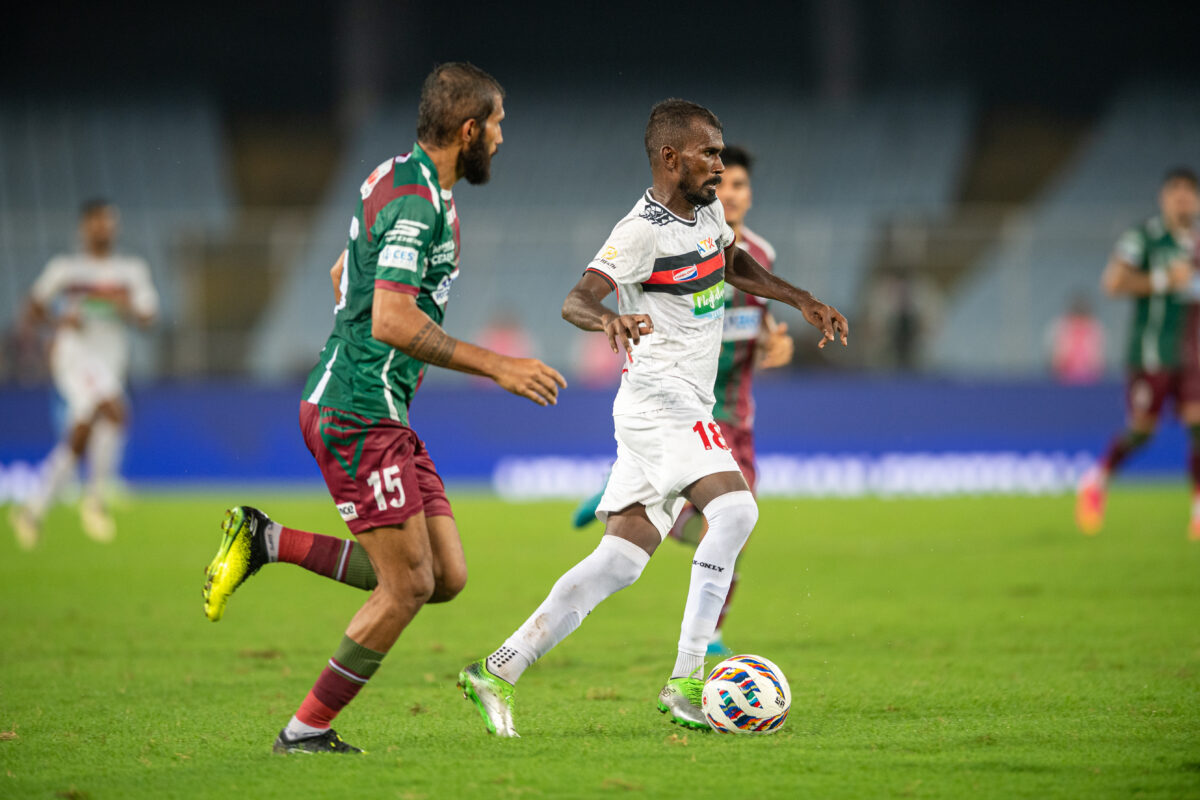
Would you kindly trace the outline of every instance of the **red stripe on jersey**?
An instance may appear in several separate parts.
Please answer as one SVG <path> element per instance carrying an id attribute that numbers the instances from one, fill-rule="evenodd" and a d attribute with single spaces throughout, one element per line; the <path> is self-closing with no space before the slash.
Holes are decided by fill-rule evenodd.
<path id="1" fill-rule="evenodd" d="M 693 267 L 682 267 L 677 269 L 651 273 L 651 277 L 643 284 L 676 284 L 685 283 L 703 278 L 724 267 L 725 263 L 723 252 L 719 252 L 712 257 L 693 266 L 696 272 L 692 272 Z"/>
<path id="2" fill-rule="evenodd" d="M 619 287 L 613 278 L 604 272 L 591 267 L 585 268 L 585 273 L 588 272 L 594 273 L 602 278 L 611 285 L 612 289 L 619 292 Z"/>
<path id="3" fill-rule="evenodd" d="M 376 279 L 374 284 L 376 289 L 383 289 L 410 295 L 416 297 L 419 293 L 419 287 L 399 282 L 382 279 Z"/>
<path id="4" fill-rule="evenodd" d="M 428 187 L 420 184 L 408 184 L 399 186 L 385 186 L 377 185 L 374 190 L 363 202 L 363 222 L 367 233 L 368 241 L 373 241 L 371 232 L 378 213 L 389 203 L 403 196 L 416 195 L 436 206 L 432 192 Z"/>

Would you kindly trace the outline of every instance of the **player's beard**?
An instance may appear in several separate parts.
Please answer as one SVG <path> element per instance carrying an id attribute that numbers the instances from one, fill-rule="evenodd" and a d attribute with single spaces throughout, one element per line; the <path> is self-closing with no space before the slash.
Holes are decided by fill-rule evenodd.
<path id="1" fill-rule="evenodd" d="M 721 182 L 722 177 L 718 176 L 697 186 L 691 186 L 692 172 L 684 165 L 679 184 L 680 192 L 688 203 L 695 207 L 704 207 L 713 203 L 717 198 L 715 187 Z"/>
<path id="2" fill-rule="evenodd" d="M 489 152 L 489 145 L 485 141 L 485 137 L 480 136 L 469 144 L 459 155 L 459 169 L 464 178 L 472 185 L 479 185 L 487 183 L 490 178 L 490 164 L 492 156 Z"/>

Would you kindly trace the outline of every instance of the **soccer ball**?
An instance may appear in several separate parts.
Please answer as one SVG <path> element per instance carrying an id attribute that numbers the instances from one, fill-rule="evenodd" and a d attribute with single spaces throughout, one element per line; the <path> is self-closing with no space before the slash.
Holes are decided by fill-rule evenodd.
<path id="1" fill-rule="evenodd" d="M 742 734 L 771 734 L 782 726 L 790 709 L 791 697 L 789 685 L 781 670 L 771 661 L 756 655 L 737 655 L 720 662 L 710 673 L 703 688 L 702 708 L 711 727 L 718 732 Z"/>

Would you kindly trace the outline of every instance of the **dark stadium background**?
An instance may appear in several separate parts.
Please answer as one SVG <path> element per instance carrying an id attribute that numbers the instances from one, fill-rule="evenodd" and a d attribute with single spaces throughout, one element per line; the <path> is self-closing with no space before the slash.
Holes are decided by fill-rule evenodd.
<path id="1" fill-rule="evenodd" d="M 10 328 L 31 281 L 51 254 L 70 247 L 77 202 L 95 194 L 110 195 L 125 210 L 125 248 L 148 256 L 164 294 L 165 319 L 137 343 L 127 478 L 140 482 L 300 481 L 319 485 L 294 423 L 299 384 L 328 328 L 329 317 L 271 309 L 295 287 L 318 310 L 355 186 L 377 162 L 409 147 L 418 82 L 437 61 L 469 58 L 507 86 L 509 117 L 492 187 L 458 189 L 464 219 L 465 261 L 447 322 L 450 332 L 473 337 L 493 311 L 519 318 L 542 356 L 571 375 L 578 363 L 577 338 L 558 321 L 558 303 L 581 266 L 645 183 L 639 123 L 654 98 L 681 94 L 710 104 L 725 121 L 727 140 L 748 143 L 760 156 L 751 226 L 780 245 L 782 273 L 830 293 L 855 326 L 850 350 L 818 354 L 795 316 L 780 312 L 799 335 L 795 367 L 760 379 L 759 452 L 773 458 L 763 490 L 777 493 L 1063 491 L 1121 422 L 1120 359 L 1127 305 L 1100 297 L 1097 284 L 1105 255 L 1120 229 L 1150 214 L 1160 173 L 1177 161 L 1200 162 L 1200 13 L 1195 4 L 877 2 L 448 4 L 360 0 L 356 2 L 155 4 L 22 4 L 6 13 L 0 59 L 0 327 Z M 513 495 L 581 493 L 598 481 L 613 450 L 606 413 L 613 387 L 576 380 L 556 410 L 543 411 L 456 376 L 432 376 L 412 415 L 449 479 L 495 484 Z M 55 405 L 40 357 L 7 341 L 0 363 L 0 500 L 21 493 L 56 434 Z M 1082 291 L 1106 327 L 1107 375 L 1096 384 L 1063 386 L 1050 373 L 1044 333 L 1069 299 Z M 929 334 L 906 355 L 895 354 L 876 290 L 897 276 L 930 291 Z M 1185 446 L 1171 427 L 1130 471 L 1146 475 L 1180 470 Z M 941 172 L 928 198 L 912 187 L 926 175 L 921 158 Z M 920 157 L 911 175 L 894 168 L 907 153 Z"/>

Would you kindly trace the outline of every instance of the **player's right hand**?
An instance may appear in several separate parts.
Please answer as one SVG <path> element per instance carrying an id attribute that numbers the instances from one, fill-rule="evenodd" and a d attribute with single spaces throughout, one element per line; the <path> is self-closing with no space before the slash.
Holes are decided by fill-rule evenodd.
<path id="1" fill-rule="evenodd" d="M 640 343 L 640 337 L 651 333 L 655 330 L 650 316 L 643 314 L 627 314 L 613 317 L 606 322 L 603 329 L 609 341 L 611 349 L 618 354 L 622 351 L 619 346 L 623 346 L 630 361 L 632 361 L 632 347 Z"/>
<path id="2" fill-rule="evenodd" d="M 555 405 L 559 388 L 566 388 L 567 383 L 560 373 L 537 359 L 502 357 L 493 378 L 500 387 L 516 395 L 524 397 L 542 406 Z"/>

